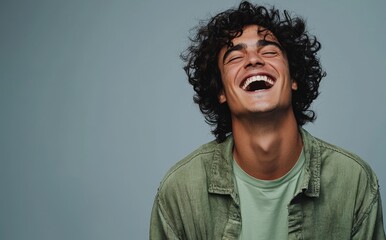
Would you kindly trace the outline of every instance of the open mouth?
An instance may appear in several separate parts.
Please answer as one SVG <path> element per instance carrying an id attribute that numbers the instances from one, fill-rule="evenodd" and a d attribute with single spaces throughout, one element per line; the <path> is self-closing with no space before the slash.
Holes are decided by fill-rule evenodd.
<path id="1" fill-rule="evenodd" d="M 270 77 L 266 75 L 258 75 L 250 77 L 243 81 L 242 85 L 241 83 L 241 88 L 246 91 L 251 92 L 257 91 L 260 90 L 266 90 L 271 88 L 274 84 L 274 80 Z"/>

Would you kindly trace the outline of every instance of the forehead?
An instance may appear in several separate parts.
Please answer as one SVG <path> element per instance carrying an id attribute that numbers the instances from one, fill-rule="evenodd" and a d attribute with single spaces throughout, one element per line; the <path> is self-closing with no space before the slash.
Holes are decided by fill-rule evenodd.
<path id="1" fill-rule="evenodd" d="M 277 42 L 279 41 L 277 39 L 272 32 L 265 28 L 257 25 L 248 25 L 243 28 L 243 31 L 241 35 L 233 39 L 232 40 L 232 44 L 234 45 L 247 40 L 249 39 L 254 40 L 259 40 L 263 39 L 268 41 Z"/>

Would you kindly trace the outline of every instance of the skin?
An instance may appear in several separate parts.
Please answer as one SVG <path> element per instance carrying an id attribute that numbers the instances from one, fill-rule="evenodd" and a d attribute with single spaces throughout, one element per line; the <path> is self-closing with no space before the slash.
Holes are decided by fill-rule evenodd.
<path id="1" fill-rule="evenodd" d="M 242 35 L 232 40 L 233 46 L 221 48 L 218 59 L 218 64 L 224 88 L 218 98 L 221 103 L 226 102 L 230 108 L 232 119 L 232 129 L 234 140 L 233 156 L 241 168 L 250 175 L 256 178 L 264 180 L 273 180 L 281 177 L 291 170 L 299 158 L 302 148 L 302 141 L 292 107 L 292 91 L 297 91 L 297 84 L 290 76 L 287 57 L 280 47 L 279 43 L 273 34 L 255 25 L 244 27 Z M 269 76 L 275 83 L 270 89 L 253 91 L 246 91 L 242 86 L 247 78 L 256 75 L 262 75 Z"/>

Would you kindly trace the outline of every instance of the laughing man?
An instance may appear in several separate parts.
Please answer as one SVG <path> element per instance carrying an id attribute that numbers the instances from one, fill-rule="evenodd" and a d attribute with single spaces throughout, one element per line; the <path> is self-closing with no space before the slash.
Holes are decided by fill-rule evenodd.
<path id="1" fill-rule="evenodd" d="M 217 15 L 198 27 L 196 35 L 183 57 L 186 63 L 185 70 L 196 94 L 193 100 L 198 104 L 208 123 L 212 125 L 216 140 L 202 146 L 174 166 L 166 175 L 160 186 L 154 203 L 151 220 L 150 239 L 265 239 L 274 240 L 291 239 L 336 240 L 349 239 L 385 239 L 382 216 L 382 208 L 377 179 L 374 173 L 366 163 L 355 155 L 312 136 L 301 127 L 306 123 L 315 120 L 315 113 L 308 109 L 313 100 L 317 98 L 319 83 L 325 75 L 317 56 L 320 44 L 314 36 L 307 35 L 304 19 L 292 17 L 288 12 L 242 2 L 237 9 L 230 9 Z"/>

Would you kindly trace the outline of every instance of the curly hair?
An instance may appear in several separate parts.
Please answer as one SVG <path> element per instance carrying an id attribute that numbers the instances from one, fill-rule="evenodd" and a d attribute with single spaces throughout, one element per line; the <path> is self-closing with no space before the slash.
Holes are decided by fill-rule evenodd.
<path id="1" fill-rule="evenodd" d="M 269 9 L 263 6 L 257 6 L 243 0 L 237 8 L 228 10 L 220 13 L 213 17 L 207 22 L 201 22 L 195 29 L 197 34 L 191 39 L 191 45 L 180 55 L 185 63 L 184 69 L 195 92 L 193 99 L 199 106 L 200 110 L 204 115 L 207 123 L 214 127 L 212 131 L 218 142 L 222 142 L 232 130 L 231 114 L 227 103 L 220 103 L 218 97 L 223 89 L 218 63 L 218 54 L 224 46 L 232 47 L 232 39 L 241 36 L 244 27 L 248 25 L 257 25 L 272 32 L 279 42 L 287 56 L 291 78 L 297 82 L 298 88 L 292 95 L 292 105 L 297 124 L 301 126 L 316 119 L 316 113 L 309 109 L 312 102 L 319 94 L 318 90 L 321 79 L 326 75 L 321 66 L 317 53 L 322 46 L 315 36 L 310 36 L 306 29 L 305 20 L 297 16 L 293 17 L 285 10 L 281 13 L 274 6 Z"/>

